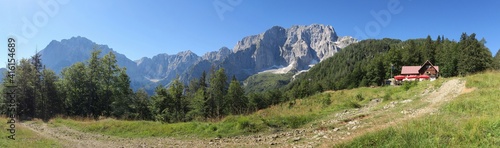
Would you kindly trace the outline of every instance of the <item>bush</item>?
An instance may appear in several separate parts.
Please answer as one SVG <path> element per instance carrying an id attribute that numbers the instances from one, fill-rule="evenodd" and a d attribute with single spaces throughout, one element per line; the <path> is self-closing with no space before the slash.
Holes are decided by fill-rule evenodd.
<path id="1" fill-rule="evenodd" d="M 245 117 L 242 117 L 237 120 L 237 128 L 246 132 L 250 132 L 254 133 L 259 131 L 256 127 L 256 125 L 252 123 L 251 123 L 249 119 Z"/>
<path id="2" fill-rule="evenodd" d="M 284 119 L 285 121 L 288 125 L 288 127 L 293 128 L 297 128 L 313 120 L 311 117 L 303 116 L 293 116 L 285 118 Z"/>
<path id="3" fill-rule="evenodd" d="M 331 105 L 332 101 L 331 100 L 331 95 L 329 94 L 326 95 L 328 96 L 323 97 L 321 100 L 322 105 L 325 107 Z"/>
<path id="4" fill-rule="evenodd" d="M 352 100 L 348 100 L 348 101 L 343 102 L 341 106 L 338 107 L 341 107 L 343 109 L 349 109 L 356 108 L 360 108 L 363 106 L 357 102 Z"/>
<path id="5" fill-rule="evenodd" d="M 402 86 L 405 91 L 407 91 L 413 87 L 417 86 L 418 85 L 418 81 L 405 81 L 404 83 L 403 81 L 403 86 Z"/>
<path id="6" fill-rule="evenodd" d="M 354 108 L 360 108 L 363 106 L 358 103 L 353 101 L 349 101 L 348 103 L 349 107 Z"/>
<path id="7" fill-rule="evenodd" d="M 363 101 L 364 99 L 362 95 L 361 94 L 357 94 L 356 97 L 357 100 L 359 101 Z"/>

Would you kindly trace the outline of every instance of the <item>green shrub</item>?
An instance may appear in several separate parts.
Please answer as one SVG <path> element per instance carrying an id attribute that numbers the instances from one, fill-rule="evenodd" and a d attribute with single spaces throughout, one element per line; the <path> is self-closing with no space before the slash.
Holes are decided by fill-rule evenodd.
<path id="1" fill-rule="evenodd" d="M 363 106 L 357 102 L 351 101 L 349 101 L 349 106 L 353 108 L 360 108 Z"/>
<path id="2" fill-rule="evenodd" d="M 363 94 L 359 94 L 359 92 L 356 96 L 356 100 L 361 101 L 365 100 L 364 99 L 362 95 Z"/>
<path id="3" fill-rule="evenodd" d="M 355 101 L 349 100 L 344 102 L 343 103 L 343 104 L 338 107 L 341 107 L 343 109 L 360 108 L 362 107 L 362 105 Z"/>
<path id="4" fill-rule="evenodd" d="M 242 131 L 248 132 L 255 133 L 259 131 L 259 130 L 254 123 L 251 122 L 249 118 L 245 117 L 242 117 L 238 119 L 237 124 L 237 128 L 240 130 L 244 130 Z"/>
<path id="5" fill-rule="evenodd" d="M 293 128 L 298 128 L 303 125 L 313 120 L 313 118 L 312 117 L 304 116 L 293 116 L 285 118 L 284 119 L 285 121 L 288 125 L 288 127 Z"/>
<path id="6" fill-rule="evenodd" d="M 332 104 L 331 96 L 332 95 L 328 94 L 326 96 L 321 99 L 321 102 L 324 107 L 328 106 Z"/>
<path id="7" fill-rule="evenodd" d="M 413 87 L 417 86 L 418 85 L 418 81 L 406 81 L 402 83 L 404 84 L 403 85 L 402 88 L 406 91 L 407 91 Z"/>

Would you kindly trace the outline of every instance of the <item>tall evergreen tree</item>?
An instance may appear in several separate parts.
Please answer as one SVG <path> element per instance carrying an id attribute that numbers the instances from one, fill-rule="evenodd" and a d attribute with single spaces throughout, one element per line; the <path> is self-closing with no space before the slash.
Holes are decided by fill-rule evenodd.
<path id="1" fill-rule="evenodd" d="M 133 101 L 132 105 L 133 113 L 133 119 L 138 120 L 152 120 L 152 114 L 150 110 L 149 111 L 149 106 L 151 106 L 151 101 L 147 93 L 144 89 L 140 89 L 136 92 L 135 92 Z"/>
<path id="2" fill-rule="evenodd" d="M 233 76 L 231 82 L 229 85 L 229 86 L 226 98 L 229 106 L 227 107 L 228 111 L 227 112 L 231 114 L 243 114 L 246 110 L 246 105 L 248 101 L 244 94 L 245 92 L 243 88 L 241 87 L 240 83 L 236 78 L 233 74 Z"/>
<path id="3" fill-rule="evenodd" d="M 35 69 L 33 65 L 27 60 L 26 59 L 22 59 L 17 67 L 16 72 L 16 79 L 17 89 L 16 91 L 18 95 L 16 97 L 19 103 L 17 111 L 21 119 L 30 119 L 35 117 L 36 113 L 35 87 L 33 84 L 35 83 L 34 80 L 36 76 L 35 75 Z"/>
<path id="4" fill-rule="evenodd" d="M 194 79 L 190 82 L 189 89 L 191 95 L 187 96 L 190 98 L 189 105 L 190 110 L 188 114 L 189 118 L 197 120 L 203 120 L 207 118 L 208 118 L 208 114 L 209 110 L 207 101 L 208 97 L 207 93 L 206 74 L 205 70 L 204 72 L 203 70 L 202 76 L 198 79 Z"/>
<path id="5" fill-rule="evenodd" d="M 105 95 L 111 95 L 113 96 L 109 96 L 103 97 L 103 102 L 108 103 L 110 104 L 102 104 L 105 105 L 111 106 L 111 111 L 113 116 L 126 119 L 129 119 L 133 117 L 132 115 L 133 91 L 130 87 L 130 81 L 125 69 L 124 69 L 119 72 L 120 73 L 117 78 L 114 78 L 115 81 L 114 81 L 112 86 L 108 86 L 107 90 L 108 89 L 112 91 L 108 94 L 102 94 Z"/>
<path id="6" fill-rule="evenodd" d="M 459 52 L 457 44 L 448 40 L 444 40 L 442 44 L 440 45 L 436 51 L 436 61 L 434 64 L 440 67 L 440 75 L 444 77 L 450 77 L 458 75 L 457 70 L 457 66 L 459 58 Z"/>
<path id="7" fill-rule="evenodd" d="M 172 115 L 174 118 L 174 122 L 185 121 L 186 117 L 187 116 L 185 116 L 188 111 L 187 109 L 188 105 L 188 101 L 186 99 L 184 95 L 184 86 L 179 80 L 179 78 L 178 78 L 174 80 L 168 90 L 170 95 L 171 95 L 172 101 L 172 107 L 171 105 L 172 111 Z"/>
<path id="8" fill-rule="evenodd" d="M 88 61 L 88 66 L 86 70 L 88 70 L 86 72 L 89 78 L 88 80 L 87 86 L 86 86 L 89 92 L 88 101 L 87 100 L 88 106 L 88 110 L 89 110 L 91 114 L 90 115 L 96 119 L 100 116 L 101 116 L 106 107 L 105 106 L 104 102 L 101 97 L 99 91 L 101 91 L 101 79 L 103 75 L 102 74 L 103 70 L 101 64 L 101 60 L 99 57 L 101 51 L 96 49 L 96 47 L 94 47 L 94 49 L 91 55 L 91 57 Z"/>
<path id="9" fill-rule="evenodd" d="M 155 94 L 151 97 L 152 103 L 152 105 L 150 109 L 153 114 L 154 118 L 156 121 L 167 122 L 171 122 L 171 117 L 169 113 L 171 110 L 168 108 L 172 105 L 170 96 L 168 93 L 167 89 L 160 85 L 158 86 L 157 86 L 155 90 Z"/>
<path id="10" fill-rule="evenodd" d="M 43 70 L 41 59 L 41 55 L 37 52 L 35 55 L 30 58 L 30 62 L 33 67 L 33 72 L 34 77 L 32 77 L 33 86 L 34 90 L 33 94 L 35 102 L 35 116 L 33 117 L 40 118 L 46 120 L 47 118 L 47 100 L 42 93 L 42 92 L 46 91 L 42 89 L 42 80 L 43 78 L 41 72 L 42 74 L 42 68 Z"/>
<path id="11" fill-rule="evenodd" d="M 224 68 L 221 68 L 214 73 L 213 72 L 210 81 L 210 85 L 208 89 L 208 101 L 214 105 L 208 107 L 213 109 L 210 113 L 212 117 L 215 117 L 220 118 L 224 116 L 224 110 L 227 104 L 227 103 L 224 97 L 226 95 L 227 89 L 227 76 L 226 76 Z"/>
<path id="12" fill-rule="evenodd" d="M 204 118 L 208 118 L 209 116 L 210 109 L 208 108 L 210 107 L 209 96 L 207 90 L 208 86 L 207 81 L 207 74 L 204 70 L 202 74 L 202 75 L 199 80 L 199 90 L 200 92 L 197 91 L 197 98 L 202 99 L 201 101 L 203 104 L 202 108 L 200 108 L 202 112 L 201 112 Z"/>
<path id="13" fill-rule="evenodd" d="M 46 121 L 56 115 L 63 114 L 64 114 L 64 100 L 59 95 L 58 88 L 56 84 L 57 81 L 59 81 L 59 77 L 55 74 L 55 72 L 49 69 L 44 68 L 42 72 L 43 81 L 42 82 L 42 86 L 40 90 L 42 90 L 41 94 L 42 92 L 41 98 L 44 98 L 44 101 L 46 101 L 42 107 L 45 107 L 41 110 L 43 111 L 45 115 L 41 117 Z"/>
<path id="14" fill-rule="evenodd" d="M 421 64 L 422 59 L 419 51 L 415 42 L 416 41 L 410 40 L 405 43 L 406 45 L 403 46 L 402 55 L 402 62 L 407 64 L 410 65 L 417 65 Z"/>
<path id="15" fill-rule="evenodd" d="M 369 70 L 367 70 L 367 74 L 366 76 L 368 79 L 370 83 L 370 85 L 374 86 L 378 86 L 383 85 L 383 83 L 385 79 L 386 70 L 385 69 L 382 61 L 381 58 L 376 58 L 369 66 Z"/>
<path id="16" fill-rule="evenodd" d="M 437 44 L 443 43 L 442 42 L 441 36 L 438 36 L 436 41 L 436 45 Z"/>
<path id="17" fill-rule="evenodd" d="M 63 69 L 62 74 L 62 80 L 58 87 L 62 91 L 61 95 L 65 97 L 65 109 L 68 115 L 73 116 L 88 116 L 91 114 L 90 105 L 91 105 L 89 97 L 90 97 L 90 92 L 88 88 L 89 79 L 86 68 L 87 68 L 85 64 L 81 62 L 78 62 L 67 68 Z"/>
<path id="18" fill-rule="evenodd" d="M 190 111 L 189 109 L 188 116 L 189 118 L 194 119 L 199 121 L 208 118 L 208 115 L 206 111 L 207 110 L 206 101 L 206 92 L 201 89 L 198 89 L 191 98 L 189 105 Z"/>
<path id="19" fill-rule="evenodd" d="M 458 73 L 461 75 L 465 75 L 472 74 L 478 72 L 483 71 L 491 67 L 492 59 L 491 52 L 482 44 L 475 38 L 476 34 L 472 33 L 469 37 L 466 33 L 462 33 L 461 39 L 459 43 L 460 55 L 460 59 L 458 62 Z"/>
<path id="20" fill-rule="evenodd" d="M 104 115 L 109 116 L 111 112 L 115 117 L 120 117 L 127 113 L 129 108 L 127 103 L 130 103 L 131 93 L 128 89 L 129 89 L 130 82 L 128 76 L 123 71 L 117 64 L 117 61 L 114 52 L 110 52 L 101 59 L 99 63 L 102 71 L 101 72 L 102 77 L 100 78 L 99 85 L 98 94 L 100 97 L 99 104 L 99 108 L 101 108 Z M 118 108 L 116 104 L 120 104 Z M 119 110 L 113 110 L 117 108 Z"/>
<path id="21" fill-rule="evenodd" d="M 428 61 L 435 62 L 435 46 L 433 41 L 431 37 L 429 36 L 431 35 L 428 35 L 425 41 L 424 46 L 424 53 L 422 53 L 423 57 L 423 61 L 430 60 Z"/>

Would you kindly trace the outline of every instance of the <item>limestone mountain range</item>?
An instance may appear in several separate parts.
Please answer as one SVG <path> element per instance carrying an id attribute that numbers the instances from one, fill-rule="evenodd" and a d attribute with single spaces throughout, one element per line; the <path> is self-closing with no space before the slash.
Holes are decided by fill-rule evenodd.
<path id="1" fill-rule="evenodd" d="M 238 79 L 242 81 L 252 75 L 262 72 L 286 73 L 290 72 L 295 73 L 303 70 L 307 70 L 313 65 L 327 58 L 332 56 L 337 52 L 348 45 L 358 41 L 350 36 L 339 37 L 332 26 L 317 24 L 302 26 L 299 25 L 286 28 L 275 26 L 260 34 L 245 37 L 239 41 L 232 49 L 223 47 L 216 51 L 208 52 L 201 56 L 197 55 L 191 51 L 183 51 L 174 55 L 164 54 L 159 54 L 150 58 L 146 57 L 134 61 L 119 53 L 106 45 L 98 44 L 84 37 L 73 37 L 69 39 L 64 39 L 60 41 L 53 40 L 44 49 L 39 52 L 42 54 L 42 62 L 49 68 L 59 73 L 65 68 L 77 62 L 84 62 L 89 58 L 93 48 L 97 45 L 102 51 L 102 55 L 112 52 L 116 55 L 118 65 L 127 68 L 127 72 L 131 79 L 131 84 L 134 89 L 140 88 L 146 85 L 153 86 L 160 84 L 164 85 L 169 83 L 178 76 L 182 81 L 187 83 L 190 79 L 199 77 L 203 71 L 209 72 L 213 68 L 225 68 L 230 78 L 234 74 Z"/>

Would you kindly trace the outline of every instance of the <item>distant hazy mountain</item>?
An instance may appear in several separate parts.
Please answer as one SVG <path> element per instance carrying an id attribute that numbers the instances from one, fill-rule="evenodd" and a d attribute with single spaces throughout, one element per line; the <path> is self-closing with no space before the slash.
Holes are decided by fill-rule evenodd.
<path id="1" fill-rule="evenodd" d="M 226 47 L 223 47 L 218 50 L 219 51 L 215 51 L 209 52 L 207 53 L 202 56 L 202 60 L 206 60 L 210 62 L 216 62 L 224 60 L 228 56 L 232 53 L 232 51 Z"/>
<path id="2" fill-rule="evenodd" d="M 85 62 L 91 57 L 91 53 L 95 46 L 102 51 L 101 53 L 101 57 L 109 52 L 113 52 L 116 56 L 117 62 L 119 66 L 127 68 L 127 72 L 131 79 L 132 83 L 138 85 L 142 85 L 147 82 L 138 71 L 137 64 L 133 61 L 127 58 L 125 55 L 118 53 L 111 48 L 106 45 L 97 44 L 86 38 L 78 36 L 79 37 L 73 37 L 69 39 L 64 39 L 60 41 L 53 40 L 42 50 L 40 51 L 42 60 L 42 63 L 46 65 L 50 69 L 54 70 L 58 75 L 65 68 L 70 66 L 75 63 L 80 62 Z"/>
<path id="3" fill-rule="evenodd" d="M 225 47 L 223 47 L 216 51 L 209 52 L 203 55 L 201 59 L 188 68 L 186 72 L 181 75 L 180 74 L 181 81 L 186 82 L 194 78 L 198 78 L 202 75 L 203 71 L 204 71 L 208 73 L 212 68 L 216 68 L 220 66 L 217 65 L 219 65 L 232 54 L 232 52 L 229 48 Z M 166 83 L 166 81 L 163 82 Z"/>
<path id="4" fill-rule="evenodd" d="M 75 63 L 80 62 L 86 62 L 90 58 L 92 50 L 95 46 L 102 51 L 100 56 L 113 52 L 116 56 L 117 61 L 120 66 L 127 67 L 128 72 L 133 72 L 137 71 L 137 66 L 135 62 L 127 58 L 125 55 L 118 53 L 111 48 L 106 45 L 101 45 L 97 44 L 86 38 L 78 36 L 79 37 L 73 37 L 69 39 L 64 39 L 60 41 L 52 41 L 42 50 L 40 52 L 42 56 L 42 61 L 45 65 L 53 70 L 57 73 L 61 72 L 63 68 L 68 67 Z"/>
<path id="5" fill-rule="evenodd" d="M 222 47 L 217 51 L 209 52 L 200 57 L 189 50 L 173 55 L 163 54 L 159 54 L 151 58 L 145 57 L 135 61 L 128 59 L 125 55 L 118 53 L 106 45 L 97 44 L 86 38 L 82 37 L 75 37 L 58 41 L 52 41 L 40 52 L 42 55 L 42 62 L 49 68 L 59 73 L 65 68 L 77 62 L 84 62 L 89 59 L 93 47 L 97 45 L 102 51 L 102 55 L 112 52 L 116 54 L 118 65 L 126 67 L 134 88 L 138 88 L 146 85 L 151 88 L 159 84 L 167 84 L 178 76 L 185 82 L 193 78 L 198 78 L 203 71 L 209 72 L 212 67 L 217 68 L 224 67 L 230 76 L 235 75 L 240 80 L 244 80 L 250 76 L 264 71 L 278 73 L 298 72 L 302 70 L 307 70 L 313 65 L 327 58 L 332 56 L 342 48 L 357 41 L 350 37 L 338 37 L 332 26 L 315 24 L 307 26 L 293 26 L 287 29 L 282 27 L 276 26 L 260 34 L 246 37 L 237 43 L 232 50 L 226 47 Z"/>
<path id="6" fill-rule="evenodd" d="M 190 51 L 179 52 L 179 53 L 175 55 L 161 54 L 157 55 L 152 58 L 145 57 L 140 59 L 136 61 L 138 68 L 140 74 L 145 78 L 153 82 L 165 80 L 170 81 L 181 75 L 190 67 L 196 62 L 200 60 L 201 58 L 192 52 Z"/>

